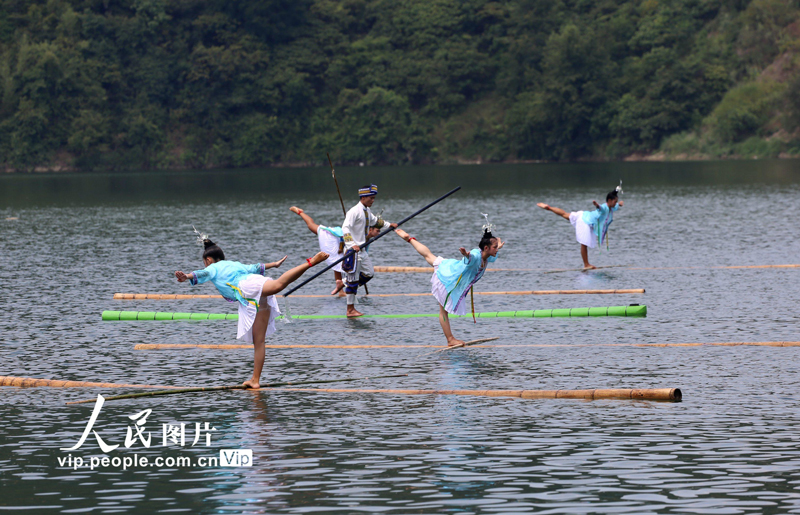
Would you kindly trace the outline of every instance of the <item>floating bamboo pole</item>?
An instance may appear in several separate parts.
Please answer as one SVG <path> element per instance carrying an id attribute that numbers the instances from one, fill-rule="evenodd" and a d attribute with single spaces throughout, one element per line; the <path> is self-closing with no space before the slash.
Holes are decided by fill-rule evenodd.
<path id="1" fill-rule="evenodd" d="M 153 392 L 144 392 L 108 397 L 104 399 L 108 401 L 134 398 L 158 396 L 188 393 L 193 393 L 213 391 L 240 390 L 244 390 L 251 389 L 243 385 L 230 385 L 228 386 L 204 387 L 182 388 L 162 390 Z M 376 376 L 323 380 L 299 381 L 293 381 L 269 383 L 264 385 L 260 388 L 269 388 L 281 386 L 309 384 L 331 383 L 338 382 L 348 382 L 360 380 L 407 377 L 409 374 L 393 374 L 395 375 Z M 65 404 L 78 404 L 95 402 L 95 399 L 87 399 L 85 400 L 68 402 Z"/>
<path id="2" fill-rule="evenodd" d="M 90 382 L 84 381 L 70 381 L 28 378 L 24 377 L 0 376 L 0 386 L 29 387 L 62 387 L 66 388 L 79 387 L 127 388 L 155 388 L 164 389 L 179 388 L 181 387 L 154 385 L 127 384 Z"/>
<path id="3" fill-rule="evenodd" d="M 518 291 L 480 292 L 475 292 L 474 295 L 558 295 L 581 294 L 641 294 L 645 293 L 645 289 L 595 289 L 593 290 L 540 290 Z M 144 294 L 125 293 L 114 293 L 114 300 L 177 300 L 200 299 L 222 299 L 222 295 L 195 295 L 143 293 Z M 370 297 L 419 297 L 430 296 L 430 293 L 395 293 L 391 294 L 370 294 Z M 335 298 L 334 296 L 328 295 L 293 295 L 293 298 Z"/>
<path id="4" fill-rule="evenodd" d="M 800 264 L 779 264 L 775 265 L 743 265 L 721 266 L 693 266 L 671 267 L 635 267 L 623 265 L 614 265 L 597 267 L 597 269 L 610 268 L 618 267 L 627 270 L 678 270 L 701 269 L 741 269 L 800 268 Z M 413 273 L 417 272 L 432 273 L 433 269 L 430 267 L 410 267 L 388 266 L 374 266 L 376 272 L 402 272 Z M 579 268 L 571 269 L 539 269 L 535 268 L 525 269 L 493 269 L 491 268 L 486 271 L 503 272 L 537 272 L 552 273 L 570 271 L 583 271 L 592 269 Z"/>
<path id="5" fill-rule="evenodd" d="M 598 389 L 576 390 L 432 390 L 410 389 L 399 390 L 393 389 L 312 389 L 286 388 L 277 391 L 340 393 L 378 393 L 402 395 L 458 395 L 492 397 L 510 397 L 526 399 L 580 399 L 589 400 L 612 399 L 624 399 L 645 400 L 679 402 L 683 399 L 681 389 L 675 388 L 645 389 Z"/>
<path id="6" fill-rule="evenodd" d="M 266 344 L 264 348 L 271 349 L 280 349 L 301 348 L 310 349 L 314 348 L 335 349 L 368 349 L 391 348 L 441 348 L 444 346 L 438 345 L 337 345 L 315 344 L 287 344 L 283 345 L 279 344 L 274 345 Z M 226 350 L 241 349 L 253 350 L 253 345 L 235 344 L 136 344 L 133 350 L 156 350 L 179 349 L 197 348 L 204 349 L 222 349 Z"/>
<path id="7" fill-rule="evenodd" d="M 777 341 L 775 342 L 727 342 L 685 343 L 623 343 L 601 344 L 499 344 L 481 345 L 480 348 L 540 347 L 691 347 L 714 346 L 754 346 L 777 347 L 800 347 L 800 342 L 796 341 L 792 342 Z M 344 345 L 310 344 L 280 344 L 264 346 L 269 349 L 343 349 L 356 350 L 360 349 L 411 348 L 417 349 L 428 348 L 434 348 L 442 350 L 449 349 L 442 345 Z M 231 350 L 243 349 L 252 350 L 252 345 L 232 344 L 136 344 L 133 350 L 152 350 L 185 349 L 193 348 Z"/>
<path id="8" fill-rule="evenodd" d="M 409 266 L 375 266 L 373 271 L 381 273 L 433 273 L 433 267 L 429 266 L 425 267 Z M 492 272 L 518 272 L 539 271 L 544 270 L 535 268 L 525 269 L 495 268 L 488 268 L 487 271 Z"/>
<path id="9" fill-rule="evenodd" d="M 626 267 L 626 265 L 609 265 L 607 266 L 601 266 L 592 268 L 582 267 L 584 268 L 561 269 L 557 269 L 549 270 L 542 273 L 548 274 L 553 273 L 575 271 L 588 271 L 605 269 L 610 268 L 617 268 Z"/>
<path id="10" fill-rule="evenodd" d="M 529 310 L 475 313 L 477 318 L 549 318 L 572 317 L 600 317 L 611 316 L 634 317 L 644 317 L 647 313 L 647 307 L 643 305 L 623 306 Z M 145 321 L 210 320 L 238 320 L 238 314 L 181 313 L 163 312 L 102 311 L 102 321 Z M 437 313 L 424 313 L 422 314 L 400 314 L 366 315 L 358 318 L 374 318 L 397 319 L 409 318 L 438 317 Z M 316 320 L 347 319 L 346 315 L 296 315 L 291 319 L 304 320 Z M 472 315 L 450 315 L 450 318 L 472 318 Z"/>

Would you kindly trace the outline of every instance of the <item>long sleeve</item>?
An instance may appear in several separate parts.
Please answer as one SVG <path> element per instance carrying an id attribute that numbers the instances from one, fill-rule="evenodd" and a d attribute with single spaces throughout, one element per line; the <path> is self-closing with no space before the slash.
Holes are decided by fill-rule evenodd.
<path id="1" fill-rule="evenodd" d="M 375 215 L 371 211 L 368 211 L 369 217 L 369 227 L 373 226 L 378 222 L 379 218 Z M 381 229 L 386 229 L 390 227 L 390 223 L 389 222 L 384 220 Z"/>
<path id="2" fill-rule="evenodd" d="M 463 257 L 462 261 L 466 265 L 466 269 L 471 270 L 476 270 L 480 268 L 481 260 L 481 253 L 479 249 L 472 249 L 469 254 L 469 256 Z"/>
<path id="3" fill-rule="evenodd" d="M 257 264 L 245 265 L 246 272 L 250 274 L 260 275 L 265 276 L 266 274 L 266 269 L 265 264 L 259 263 Z"/>
<path id="4" fill-rule="evenodd" d="M 347 213 L 344 221 L 342 227 L 343 238 L 346 246 L 349 250 L 355 243 L 352 235 L 357 234 L 357 225 L 359 209 L 351 208 Z"/>
<path id="5" fill-rule="evenodd" d="M 193 285 L 201 284 L 213 280 L 216 275 L 216 268 L 213 264 L 205 269 L 192 272 L 193 278 L 189 281 Z"/>

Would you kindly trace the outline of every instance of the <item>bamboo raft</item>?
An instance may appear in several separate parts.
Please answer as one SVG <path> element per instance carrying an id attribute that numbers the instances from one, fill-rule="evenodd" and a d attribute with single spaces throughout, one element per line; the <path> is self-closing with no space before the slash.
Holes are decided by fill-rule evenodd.
<path id="1" fill-rule="evenodd" d="M 644 294 L 646 289 L 590 289 L 588 290 L 540 290 L 485 292 L 475 292 L 474 295 L 548 295 L 593 294 Z M 143 293 L 114 293 L 113 300 L 179 300 L 202 299 L 223 299 L 222 295 L 207 295 Z M 370 297 L 421 297 L 430 296 L 430 293 L 392 293 L 388 294 L 369 294 Z M 327 295 L 292 295 L 291 298 L 335 298 L 335 296 Z"/>
<path id="2" fill-rule="evenodd" d="M 654 347 L 658 348 L 667 347 L 688 347 L 721 346 L 733 347 L 738 346 L 789 347 L 800 347 L 800 341 L 776 341 L 774 342 L 717 342 L 675 343 L 626 343 L 594 344 L 497 344 L 479 345 L 478 348 L 551 347 Z M 350 350 L 369 349 L 401 349 L 405 348 L 420 349 L 430 348 L 443 350 L 450 347 L 442 345 L 430 345 L 420 344 L 414 345 L 394 344 L 371 344 L 356 345 L 334 344 L 267 344 L 264 348 L 271 349 L 346 349 Z M 253 345 L 237 344 L 136 344 L 133 350 L 206 349 L 235 350 L 240 349 L 253 350 Z"/>
<path id="3" fill-rule="evenodd" d="M 619 316 L 624 317 L 644 317 L 647 313 L 647 307 L 643 305 L 631 305 L 627 306 L 533 310 L 476 313 L 475 318 L 542 318 Z M 102 311 L 102 321 L 170 321 L 189 320 L 193 321 L 206 320 L 238 320 L 238 314 L 188 313 L 120 311 Z M 425 313 L 417 314 L 365 315 L 358 318 L 372 318 L 399 319 L 428 317 L 433 318 L 438 318 L 438 314 Z M 347 319 L 346 315 L 295 315 L 291 319 L 304 320 L 314 320 Z M 450 318 L 472 318 L 472 315 L 450 315 Z M 284 318 L 279 315 L 278 319 Z"/>
<path id="4" fill-rule="evenodd" d="M 585 400 L 618 399 L 645 400 L 681 402 L 683 393 L 677 388 L 637 389 L 594 389 L 572 390 L 435 390 L 413 389 L 359 389 L 263 388 L 264 391 L 273 392 L 361 393 L 376 393 L 402 395 L 458 395 L 488 397 L 507 397 L 527 399 L 581 399 Z M 84 382 L 80 381 L 62 381 L 5 376 L 0 376 L 0 386 L 35 387 L 92 387 L 115 388 L 155 388 L 166 389 L 184 390 L 183 387 Z M 192 388 L 191 391 L 210 391 L 243 389 L 239 386 L 221 387 Z M 72 403 L 94 402 L 94 398 L 86 401 L 78 401 Z"/>

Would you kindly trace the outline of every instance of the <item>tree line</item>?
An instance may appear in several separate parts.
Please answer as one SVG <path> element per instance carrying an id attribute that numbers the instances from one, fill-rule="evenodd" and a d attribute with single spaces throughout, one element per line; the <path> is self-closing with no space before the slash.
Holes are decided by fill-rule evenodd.
<path id="1" fill-rule="evenodd" d="M 339 162 L 373 164 L 478 161 L 610 159 L 658 151 L 722 155 L 795 151 L 800 114 L 800 78 L 794 60 L 800 45 L 800 6 L 796 0 L 305 0 L 0 0 L 0 158 L 5 169 L 30 170 L 44 165 L 86 169 L 244 167 L 298 163 L 323 163 L 327 151 Z"/>

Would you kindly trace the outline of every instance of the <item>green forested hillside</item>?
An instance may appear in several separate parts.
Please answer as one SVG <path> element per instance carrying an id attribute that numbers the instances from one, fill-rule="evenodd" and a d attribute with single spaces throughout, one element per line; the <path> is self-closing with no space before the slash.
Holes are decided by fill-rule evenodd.
<path id="1" fill-rule="evenodd" d="M 796 0 L 460 0 L 0 0 L 0 160 L 6 169 L 30 170 L 38 166 L 63 166 L 83 169 L 236 166 L 323 162 L 328 151 L 340 162 L 388 163 L 527 160 L 619 159 L 630 155 L 701 156 L 764 156 L 798 152 L 797 129 L 800 124 L 800 77 L 796 54 L 800 49 L 800 3 Z"/>

